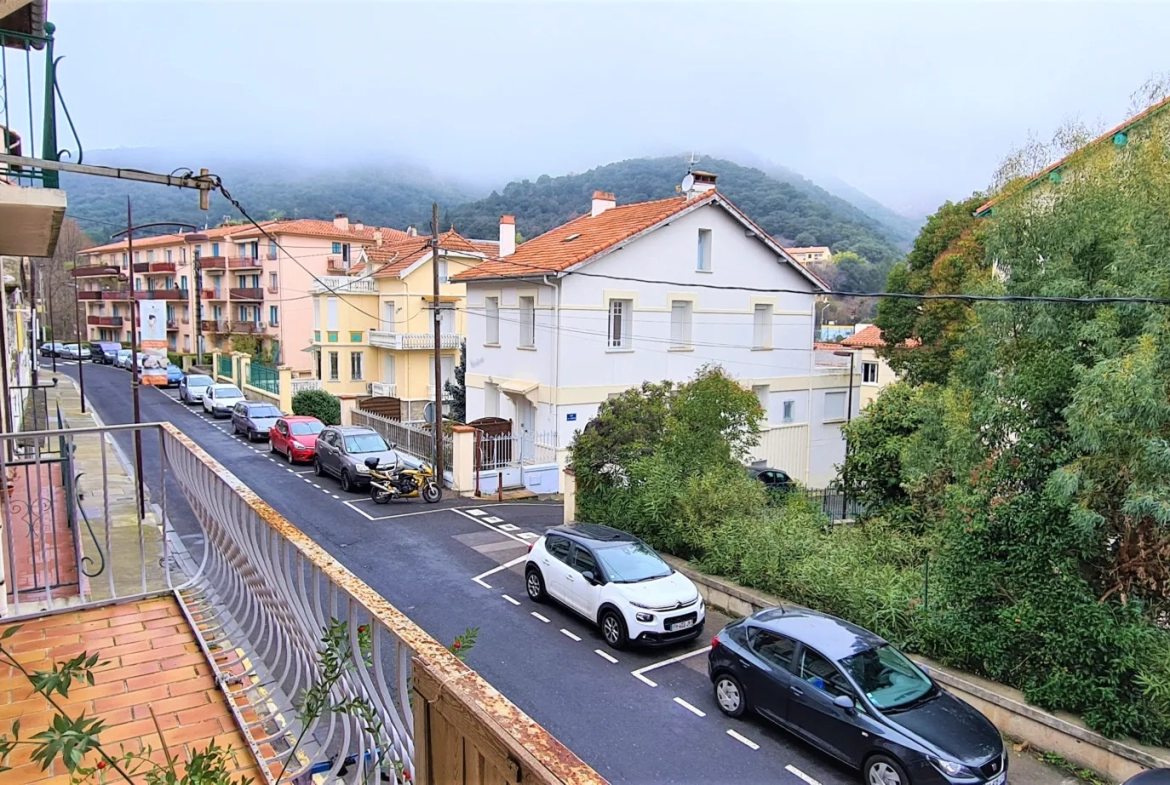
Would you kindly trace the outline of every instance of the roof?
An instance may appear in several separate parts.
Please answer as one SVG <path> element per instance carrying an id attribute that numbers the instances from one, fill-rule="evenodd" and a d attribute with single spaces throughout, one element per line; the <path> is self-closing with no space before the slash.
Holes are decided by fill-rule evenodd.
<path id="1" fill-rule="evenodd" d="M 1170 104 L 1169 96 L 1135 115 L 1032 176 L 1020 186 L 1004 192 L 986 202 L 975 211 L 975 215 L 981 217 L 985 215 L 998 203 L 1033 187 L 1043 178 L 1067 164 L 1073 159 L 1081 155 L 1086 151 L 1114 137 L 1118 134 L 1128 132 L 1131 128 L 1161 112 Z"/>
<path id="2" fill-rule="evenodd" d="M 510 256 L 489 260 L 473 269 L 465 271 L 453 277 L 456 282 L 537 276 L 545 274 L 566 272 L 652 230 L 677 215 L 708 204 L 718 204 L 748 228 L 816 287 L 828 292 L 828 286 L 815 275 L 794 260 L 766 233 L 716 190 L 712 189 L 691 198 L 684 196 L 612 207 L 597 215 L 587 213 L 524 243 Z"/>
<path id="3" fill-rule="evenodd" d="M 823 351 L 837 351 L 845 348 L 843 344 L 830 342 L 814 342 L 814 350 Z"/>
<path id="4" fill-rule="evenodd" d="M 258 222 L 260 226 L 273 235 L 288 234 L 315 236 L 337 239 L 346 239 L 375 243 L 374 231 L 381 231 L 384 242 L 412 239 L 405 231 L 384 227 L 364 226 L 360 231 L 351 224 L 348 230 L 337 229 L 333 222 L 312 219 L 291 220 Z M 196 232 L 211 241 L 228 237 L 243 239 L 253 239 L 261 236 L 261 232 L 252 224 L 233 224 Z M 136 250 L 183 243 L 194 233 L 184 232 L 135 239 L 134 246 Z M 100 253 L 114 250 L 125 250 L 128 242 L 121 241 L 85 249 L 78 253 L 84 254 Z"/>
<path id="5" fill-rule="evenodd" d="M 829 247 L 821 246 L 814 246 L 812 247 L 790 247 L 785 249 L 789 254 L 794 255 L 798 254 L 823 253 L 832 255 Z"/>
<path id="6" fill-rule="evenodd" d="M 880 636 L 844 620 L 809 609 L 793 606 L 762 610 L 749 617 L 756 625 L 806 644 L 833 660 L 839 660 L 886 643 Z"/>
<path id="7" fill-rule="evenodd" d="M 881 348 L 886 346 L 881 330 L 875 325 L 870 325 L 841 342 L 841 346 L 845 348 Z M 921 342 L 916 339 L 907 339 L 899 345 L 905 348 L 914 348 Z"/>
<path id="8" fill-rule="evenodd" d="M 432 240 L 428 237 L 409 237 L 405 239 L 366 248 L 365 255 L 370 264 L 374 268 L 373 277 L 401 276 L 415 264 L 425 258 L 429 258 Z M 444 251 L 478 257 L 496 256 L 497 250 L 486 251 L 482 246 L 478 246 L 451 229 L 439 236 L 439 249 Z M 351 268 L 351 273 L 361 272 L 365 268 L 365 264 L 358 264 Z"/>

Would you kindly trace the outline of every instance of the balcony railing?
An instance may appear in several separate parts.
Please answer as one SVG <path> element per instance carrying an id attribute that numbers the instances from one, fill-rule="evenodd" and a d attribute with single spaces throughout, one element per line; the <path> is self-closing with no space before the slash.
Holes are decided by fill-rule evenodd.
<path id="1" fill-rule="evenodd" d="M 77 293 L 78 300 L 98 300 L 102 299 L 102 291 L 81 291 Z"/>
<path id="2" fill-rule="evenodd" d="M 166 327 L 167 331 L 178 331 L 178 322 L 173 319 L 169 319 L 166 323 Z"/>
<path id="3" fill-rule="evenodd" d="M 336 292 L 340 294 L 378 294 L 378 287 L 376 281 L 371 278 L 365 277 L 331 276 L 325 276 L 314 280 L 310 287 L 309 293 Z"/>
<path id="4" fill-rule="evenodd" d="M 0 153 L 59 162 L 63 154 L 74 163 L 82 163 L 81 148 L 61 92 L 57 76 L 57 59 L 54 55 L 54 25 L 46 21 L 42 35 L 38 29 L 33 33 L 0 30 L 0 53 L 12 49 L 26 52 L 25 56 L 6 55 L 4 68 L 0 70 Z M 0 177 L 15 185 L 59 189 L 59 172 L 38 167 L 0 165 Z M 77 153 L 62 149 L 57 136 L 57 103 L 64 108 Z M 43 52 L 43 63 L 34 62 L 41 58 L 33 52 Z"/>
<path id="5" fill-rule="evenodd" d="M 234 287 L 229 289 L 231 299 L 236 300 L 264 300 L 264 292 L 263 288 L 236 288 Z"/>
<path id="6" fill-rule="evenodd" d="M 210 332 L 219 332 L 219 322 L 215 320 L 203 320 L 199 322 L 201 331 Z"/>
<path id="7" fill-rule="evenodd" d="M 213 270 L 211 269 L 223 270 L 227 270 L 227 261 L 226 257 L 220 256 L 212 256 L 208 257 L 202 257 L 199 261 L 201 269 L 206 270 Z"/>
<path id="8" fill-rule="evenodd" d="M 321 379 L 292 379 L 290 391 L 292 395 L 302 391 L 311 390 L 319 390 L 323 389 Z"/>
<path id="9" fill-rule="evenodd" d="M 236 269 L 257 268 L 262 267 L 262 260 L 254 257 L 235 257 L 228 260 L 228 269 Z"/>
<path id="10" fill-rule="evenodd" d="M 263 333 L 266 329 L 266 324 L 262 322 L 242 321 L 230 321 L 230 332 L 237 334 L 254 334 Z"/>
<path id="11" fill-rule="evenodd" d="M 134 294 L 135 299 L 140 300 L 186 300 L 188 296 L 188 289 L 170 289 L 136 290 Z"/>
<path id="12" fill-rule="evenodd" d="M 173 273 L 177 270 L 175 262 L 157 261 L 154 262 L 137 262 L 133 264 L 133 272 L 140 274 L 160 274 Z"/>
<path id="13" fill-rule="evenodd" d="M 373 396 L 384 397 L 396 397 L 396 383 L 372 382 L 368 385 L 369 394 Z"/>
<path id="14" fill-rule="evenodd" d="M 369 331 L 369 345 L 380 348 L 395 350 L 434 350 L 434 335 L 427 333 L 411 333 L 407 334 L 384 331 Z M 440 349 L 459 349 L 463 337 L 456 333 L 440 333 Z"/>
<path id="15" fill-rule="evenodd" d="M 99 316 L 91 315 L 87 317 L 87 324 L 94 326 L 120 327 L 123 326 L 123 317 L 119 316 Z"/>
<path id="16" fill-rule="evenodd" d="M 344 260 L 339 256 L 327 256 L 327 270 L 330 272 L 348 272 L 352 262 Z"/>
<path id="17" fill-rule="evenodd" d="M 121 271 L 119 267 L 115 265 L 84 265 L 75 267 L 70 271 L 73 278 L 93 277 L 115 277 L 119 275 Z"/>

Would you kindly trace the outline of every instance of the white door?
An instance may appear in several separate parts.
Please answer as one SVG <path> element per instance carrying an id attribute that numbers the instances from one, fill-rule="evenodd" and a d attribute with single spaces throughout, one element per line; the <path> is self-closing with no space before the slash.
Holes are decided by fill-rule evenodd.
<path id="1" fill-rule="evenodd" d="M 382 317 L 381 330 L 389 332 L 394 332 L 395 328 L 395 303 L 392 301 L 386 301 L 382 303 Z"/>
<path id="2" fill-rule="evenodd" d="M 381 353 L 382 363 L 382 382 L 390 384 L 395 384 L 395 359 L 393 355 L 386 352 Z"/>
<path id="3" fill-rule="evenodd" d="M 534 458 L 535 408 L 531 401 L 521 395 L 516 397 L 516 434 L 519 444 L 520 460 L 526 462 Z"/>

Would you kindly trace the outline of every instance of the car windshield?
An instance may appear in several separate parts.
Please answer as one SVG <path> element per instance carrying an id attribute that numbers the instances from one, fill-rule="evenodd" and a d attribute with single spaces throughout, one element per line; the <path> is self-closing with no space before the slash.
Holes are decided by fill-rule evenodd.
<path id="1" fill-rule="evenodd" d="M 670 576 L 672 570 L 657 554 L 653 549 L 641 542 L 631 542 L 613 546 L 597 548 L 596 553 L 607 576 L 615 583 L 632 583 Z"/>
<path id="2" fill-rule="evenodd" d="M 346 452 L 351 454 L 360 453 L 379 452 L 389 450 L 388 446 L 384 439 L 378 434 L 374 433 L 350 435 L 344 436 L 344 440 Z"/>
<path id="3" fill-rule="evenodd" d="M 131 350 L 122 350 L 117 353 L 120 358 L 125 358 L 131 356 Z"/>
<path id="4" fill-rule="evenodd" d="M 216 397 L 223 398 L 242 398 L 244 397 L 240 391 L 235 387 L 231 385 L 219 385 L 214 388 Z"/>
<path id="5" fill-rule="evenodd" d="M 934 688 L 929 678 L 904 655 L 892 646 L 885 644 L 841 660 L 841 664 L 873 705 L 882 710 L 895 709 L 912 703 L 932 692 Z"/>
<path id="6" fill-rule="evenodd" d="M 189 387 L 198 387 L 209 386 L 212 382 L 209 376 L 187 376 L 186 380 Z"/>
<path id="7" fill-rule="evenodd" d="M 270 406 L 262 406 L 258 407 L 252 407 L 249 411 L 249 416 L 253 418 L 278 418 L 281 416 L 281 412 L 277 408 Z"/>
<path id="8" fill-rule="evenodd" d="M 323 428 L 322 424 L 318 422 L 300 421 L 291 423 L 291 432 L 295 435 L 311 435 L 320 433 Z"/>

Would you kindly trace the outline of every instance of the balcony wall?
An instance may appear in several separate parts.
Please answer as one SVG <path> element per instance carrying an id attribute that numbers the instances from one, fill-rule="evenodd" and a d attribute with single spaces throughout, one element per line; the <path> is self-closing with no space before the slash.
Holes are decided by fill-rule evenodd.
<path id="1" fill-rule="evenodd" d="M 89 315 L 87 318 L 87 324 L 93 326 L 118 327 L 123 326 L 123 317 L 119 316 L 101 316 Z"/>
<path id="2" fill-rule="evenodd" d="M 238 300 L 261 301 L 264 299 L 264 288 L 230 288 L 230 296 L 232 300 Z"/>
<path id="3" fill-rule="evenodd" d="M 212 257 L 203 257 L 198 261 L 202 270 L 227 270 L 227 258 L 222 256 L 214 256 Z"/>
<path id="4" fill-rule="evenodd" d="M 261 268 L 263 264 L 262 260 L 258 258 L 246 257 L 237 257 L 228 259 L 228 269 L 246 269 Z"/>
<path id="5" fill-rule="evenodd" d="M 369 345 L 379 348 L 395 350 L 434 350 L 434 335 L 427 333 L 397 333 L 372 330 L 369 334 Z M 459 349 L 463 337 L 456 333 L 440 333 L 440 349 Z"/>
<path id="6" fill-rule="evenodd" d="M 186 300 L 188 297 L 188 290 L 178 289 L 156 289 L 152 290 L 136 290 L 134 294 L 136 300 Z"/>
<path id="7" fill-rule="evenodd" d="M 71 271 L 71 275 L 75 278 L 94 277 L 115 277 L 120 273 L 120 269 L 115 265 L 82 265 L 74 267 Z"/>

